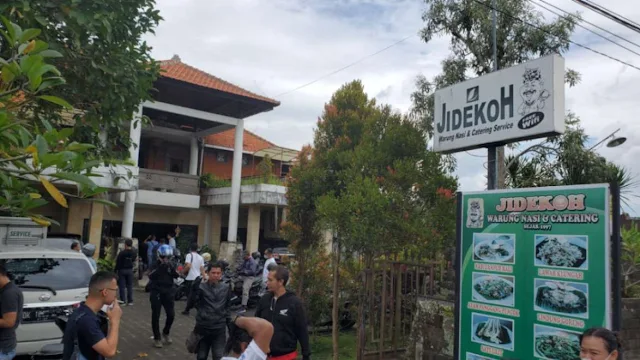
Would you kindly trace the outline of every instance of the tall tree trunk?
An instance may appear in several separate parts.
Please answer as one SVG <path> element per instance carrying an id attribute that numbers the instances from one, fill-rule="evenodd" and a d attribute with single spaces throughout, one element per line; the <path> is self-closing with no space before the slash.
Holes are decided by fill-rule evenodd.
<path id="1" fill-rule="evenodd" d="M 333 290 L 332 288 L 333 296 L 332 321 L 332 331 L 333 353 L 333 360 L 339 360 L 339 347 L 338 345 L 339 337 L 339 287 L 340 283 L 339 278 L 340 250 L 340 246 L 336 239 L 334 239 L 333 283 Z"/>
<path id="2" fill-rule="evenodd" d="M 302 299 L 304 298 L 303 289 L 304 289 L 305 267 L 308 254 L 307 255 L 306 249 L 302 249 L 300 246 L 299 251 L 302 252 L 298 264 L 298 278 L 296 284 L 297 284 L 296 289 L 296 295 Z"/>

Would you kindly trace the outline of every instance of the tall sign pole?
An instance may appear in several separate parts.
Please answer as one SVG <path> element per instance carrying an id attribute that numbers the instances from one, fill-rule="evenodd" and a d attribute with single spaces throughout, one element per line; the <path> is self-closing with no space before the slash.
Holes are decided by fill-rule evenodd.
<path id="1" fill-rule="evenodd" d="M 498 173 L 499 169 L 498 162 L 498 146 L 491 145 L 487 148 L 488 152 L 487 166 L 488 172 L 487 176 L 488 182 L 488 189 L 490 190 L 498 188 Z M 492 0 L 492 51 L 493 71 L 498 71 L 497 50 L 497 0 Z"/>

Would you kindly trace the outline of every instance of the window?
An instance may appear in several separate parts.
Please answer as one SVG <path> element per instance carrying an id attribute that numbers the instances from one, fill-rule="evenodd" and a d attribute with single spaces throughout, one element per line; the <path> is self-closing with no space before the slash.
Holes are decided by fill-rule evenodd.
<path id="1" fill-rule="evenodd" d="M 216 156 L 217 162 L 226 163 L 227 161 L 227 152 L 217 151 Z"/>
<path id="2" fill-rule="evenodd" d="M 249 164 L 249 156 L 247 155 L 243 155 L 242 158 L 242 164 L 243 168 L 244 166 L 248 166 Z"/>
<path id="3" fill-rule="evenodd" d="M 61 290 L 78 289 L 87 289 L 92 272 L 88 261 L 84 259 L 56 258 L 17 258 L 17 259 L 5 259 L 5 267 L 11 279 L 19 287 L 24 286 L 23 291 L 36 291 L 44 289 L 51 288 L 57 291 Z"/>

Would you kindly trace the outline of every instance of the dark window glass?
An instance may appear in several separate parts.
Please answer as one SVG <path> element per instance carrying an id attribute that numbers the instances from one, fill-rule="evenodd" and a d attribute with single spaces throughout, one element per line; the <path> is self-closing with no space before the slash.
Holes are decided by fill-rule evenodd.
<path id="1" fill-rule="evenodd" d="M 92 275 L 92 271 L 88 262 L 84 259 L 54 258 L 21 258 L 17 259 L 5 259 L 5 267 L 11 279 L 19 286 L 50 287 L 56 290 L 65 290 L 82 288 L 84 289 L 88 288 L 90 278 Z M 23 291 L 31 291 L 27 288 L 23 288 Z"/>

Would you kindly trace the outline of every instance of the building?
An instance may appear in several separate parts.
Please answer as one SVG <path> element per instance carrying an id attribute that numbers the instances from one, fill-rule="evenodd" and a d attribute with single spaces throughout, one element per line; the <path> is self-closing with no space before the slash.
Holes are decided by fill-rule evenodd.
<path id="1" fill-rule="evenodd" d="M 161 62 L 163 73 L 154 86 L 158 91 L 153 101 L 141 104 L 131 123 L 130 132 L 133 145 L 129 150 L 132 165 L 96 169 L 104 177 L 96 179 L 99 185 L 110 189 L 110 200 L 119 204 L 118 208 L 108 207 L 94 202 L 70 200 L 68 210 L 51 203 L 43 210 L 42 214 L 59 222 L 60 226 L 50 231 L 84 235 L 83 240 L 99 245 L 103 237 L 133 237 L 143 241 L 148 235 L 164 236 L 178 230 L 183 241 L 194 241 L 220 251 L 221 256 L 229 254 L 241 244 L 245 248 L 254 251 L 281 244 L 278 233 L 279 225 L 286 217 L 286 189 L 283 181 L 298 151 L 280 147 L 244 129 L 244 121 L 251 121 L 250 117 L 274 109 L 280 102 L 250 92 L 181 62 L 175 55 L 171 60 Z M 148 116 L 154 125 L 142 128 L 137 120 L 142 115 Z M 262 160 L 269 156 L 272 163 L 270 167 Z"/>

